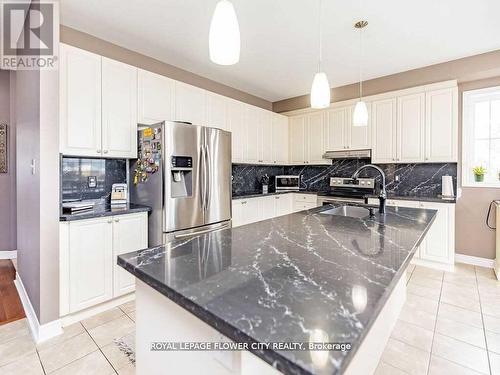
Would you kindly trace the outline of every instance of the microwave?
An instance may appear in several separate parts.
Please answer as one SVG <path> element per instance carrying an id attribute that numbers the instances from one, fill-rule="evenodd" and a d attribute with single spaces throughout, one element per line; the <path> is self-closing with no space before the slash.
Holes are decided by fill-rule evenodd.
<path id="1" fill-rule="evenodd" d="M 297 191 L 299 190 L 300 182 L 300 175 L 280 175 L 276 176 L 276 183 L 275 181 L 277 191 L 290 190 Z"/>

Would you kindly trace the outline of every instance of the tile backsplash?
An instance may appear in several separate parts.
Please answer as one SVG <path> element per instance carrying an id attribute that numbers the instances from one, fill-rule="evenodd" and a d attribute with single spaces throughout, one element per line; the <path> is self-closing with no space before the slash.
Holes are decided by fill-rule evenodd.
<path id="1" fill-rule="evenodd" d="M 109 204 L 112 185 L 114 183 L 127 183 L 127 161 L 124 159 L 105 159 L 91 158 L 63 157 L 61 164 L 61 180 L 62 200 L 89 199 L 100 199 Z M 97 182 L 97 186 L 93 188 L 88 187 L 88 178 L 95 175 Z"/>
<path id="2" fill-rule="evenodd" d="M 301 188 L 313 191 L 326 191 L 330 189 L 329 178 L 334 176 L 345 177 L 351 176 L 357 168 L 364 164 L 368 164 L 368 160 L 343 159 L 345 160 L 334 160 L 331 165 L 285 166 L 269 166 L 233 164 L 233 195 L 257 192 L 261 190 L 260 177 L 267 173 L 271 177 L 270 186 L 271 192 L 274 188 L 274 176 L 282 174 L 289 175 L 302 175 Z M 456 193 L 457 163 L 413 163 L 411 164 L 379 164 L 386 174 L 388 194 L 407 196 L 425 196 L 434 197 L 441 194 L 441 178 L 444 174 L 453 176 Z M 365 170 L 360 177 L 374 177 L 378 174 L 372 170 Z"/>

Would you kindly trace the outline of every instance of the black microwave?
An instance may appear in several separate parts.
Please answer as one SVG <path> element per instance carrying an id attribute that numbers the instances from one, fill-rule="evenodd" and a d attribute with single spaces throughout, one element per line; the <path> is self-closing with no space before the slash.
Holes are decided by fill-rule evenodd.
<path id="1" fill-rule="evenodd" d="M 300 182 L 300 175 L 278 175 L 280 176 L 276 176 L 276 190 L 280 191 L 287 190 L 299 190 Z"/>

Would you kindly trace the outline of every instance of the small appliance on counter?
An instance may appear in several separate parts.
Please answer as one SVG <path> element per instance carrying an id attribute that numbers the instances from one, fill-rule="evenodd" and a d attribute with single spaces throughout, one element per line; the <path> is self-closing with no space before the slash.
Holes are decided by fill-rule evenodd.
<path id="1" fill-rule="evenodd" d="M 112 185 L 111 198 L 111 206 L 114 207 L 122 207 L 127 206 L 128 202 L 128 188 L 126 183 L 116 183 Z"/>
<path id="2" fill-rule="evenodd" d="M 64 202 L 62 203 L 63 213 L 68 214 L 80 213 L 86 211 L 90 211 L 94 209 L 95 202 L 91 201 L 67 201 L 69 202 Z"/>
<path id="3" fill-rule="evenodd" d="M 270 180 L 268 175 L 266 174 L 264 174 L 261 178 L 262 189 L 262 193 L 264 194 L 268 194 L 269 190 L 268 188 L 269 186 L 269 180 Z"/>
<path id="4" fill-rule="evenodd" d="M 300 187 L 300 175 L 280 175 L 276 176 L 276 191 L 298 191 Z"/>
<path id="5" fill-rule="evenodd" d="M 447 175 L 443 175 L 445 176 L 442 176 L 442 199 L 446 200 L 455 199 L 454 192 L 453 184 L 453 180 L 452 176 Z"/>

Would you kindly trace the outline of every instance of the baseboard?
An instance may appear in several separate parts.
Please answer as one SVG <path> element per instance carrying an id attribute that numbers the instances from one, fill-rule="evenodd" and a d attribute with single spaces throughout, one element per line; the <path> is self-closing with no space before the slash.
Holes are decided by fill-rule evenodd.
<path id="1" fill-rule="evenodd" d="M 494 268 L 494 266 L 495 260 L 493 259 L 484 258 L 480 257 L 472 256 L 460 254 L 455 254 L 455 260 L 457 263 L 461 263 L 490 268 Z"/>
<path id="2" fill-rule="evenodd" d="M 17 250 L 13 250 L 9 251 L 0 251 L 0 259 L 16 259 L 17 257 Z"/>
<path id="3" fill-rule="evenodd" d="M 53 321 L 42 325 L 40 324 L 22 281 L 18 273 L 16 273 L 16 278 L 14 282 L 23 306 L 27 319 L 31 333 L 35 342 L 40 343 L 63 333 L 61 322 L 59 319 Z"/>
<path id="4" fill-rule="evenodd" d="M 413 258 L 410 263 L 416 265 L 435 269 L 448 272 L 453 272 L 454 270 L 454 266 L 453 264 L 449 264 L 420 259 L 421 258 Z"/>
<path id="5" fill-rule="evenodd" d="M 60 319 L 63 328 L 65 327 L 103 312 L 135 299 L 135 292 L 131 292 L 131 293 L 118 297 L 95 306 L 93 306 L 83 310 L 63 316 Z"/>

